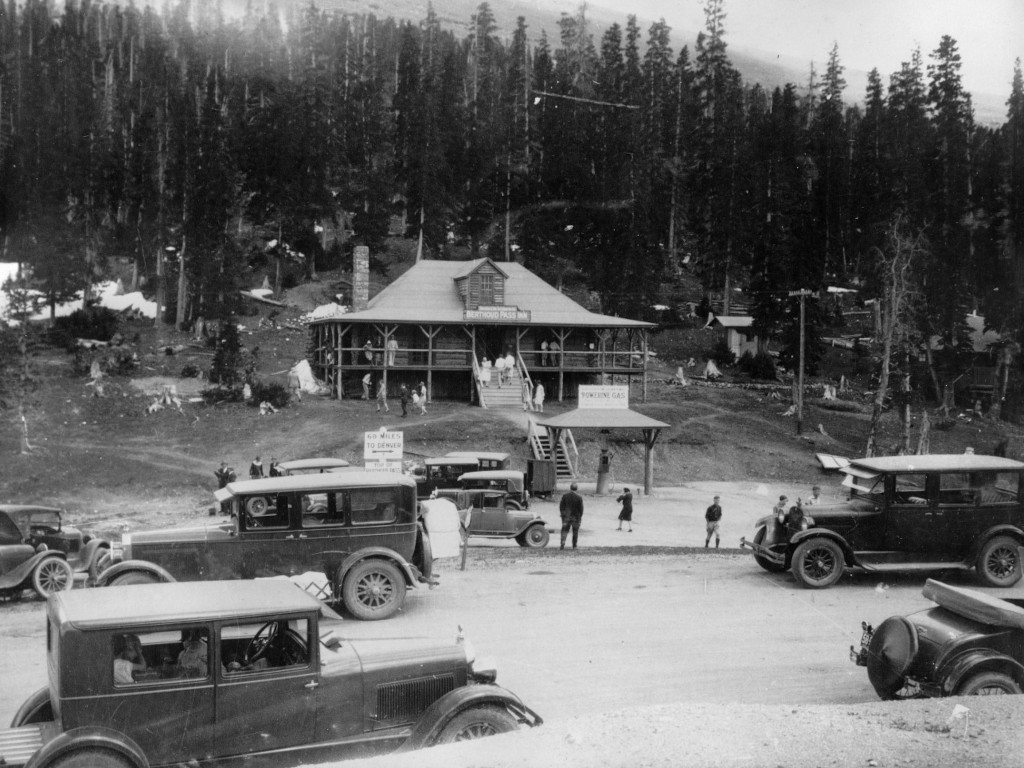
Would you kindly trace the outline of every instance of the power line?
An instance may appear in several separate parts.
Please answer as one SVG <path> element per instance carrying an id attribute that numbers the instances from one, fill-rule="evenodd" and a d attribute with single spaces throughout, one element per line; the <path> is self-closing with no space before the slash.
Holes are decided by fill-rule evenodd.
<path id="1" fill-rule="evenodd" d="M 633 105 L 596 100 L 536 90 L 533 90 L 532 93 L 550 97 L 591 104 L 616 108 L 630 109 L 634 110 L 639 109 L 639 105 Z"/>

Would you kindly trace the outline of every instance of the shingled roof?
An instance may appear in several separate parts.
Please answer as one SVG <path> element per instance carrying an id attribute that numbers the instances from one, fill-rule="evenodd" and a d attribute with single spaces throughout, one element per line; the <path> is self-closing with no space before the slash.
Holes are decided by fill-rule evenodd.
<path id="1" fill-rule="evenodd" d="M 465 321 L 463 313 L 464 307 L 455 284 L 456 277 L 470 273 L 486 259 L 471 261 L 420 261 L 369 301 L 367 309 L 342 316 L 313 322 L 373 322 L 489 325 L 489 321 Z M 652 323 L 599 314 L 588 311 L 516 262 L 502 262 L 494 265 L 508 276 L 505 282 L 505 305 L 531 311 L 530 323 L 518 322 L 517 325 L 617 328 L 652 328 Z"/>

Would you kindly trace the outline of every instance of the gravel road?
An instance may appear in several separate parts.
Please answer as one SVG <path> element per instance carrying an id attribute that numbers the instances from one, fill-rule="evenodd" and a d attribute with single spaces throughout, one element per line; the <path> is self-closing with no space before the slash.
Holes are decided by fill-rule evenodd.
<path id="1" fill-rule="evenodd" d="M 344 630 L 352 638 L 413 636 L 454 637 L 460 624 L 480 654 L 498 658 L 500 680 L 547 720 L 542 729 L 372 761 L 349 761 L 345 766 L 443 767 L 501 766 L 922 766 L 947 765 L 1024 766 L 1023 697 L 879 703 L 862 669 L 848 662 L 847 647 L 859 640 L 859 623 L 928 607 L 920 592 L 925 576 L 915 573 L 882 580 L 862 574 L 845 578 L 833 589 L 815 592 L 799 589 L 788 574 L 768 575 L 734 547 L 781 490 L 754 484 L 700 484 L 637 499 L 633 534 L 616 531 L 614 500 L 588 495 L 580 551 L 558 551 L 556 535 L 546 550 L 526 551 L 506 542 L 473 541 L 465 572 L 453 561 L 442 562 L 440 588 L 410 593 L 403 614 L 386 622 L 348 622 Z M 43 603 L 30 600 L 0 606 L 0 721 L 7 721 L 20 702 L 45 680 Z M 703 509 L 716 491 L 724 497 L 724 550 L 703 550 Z M 938 574 L 951 583 L 979 588 L 971 573 Z M 948 722 L 957 702 L 971 708 L 969 719 Z M 540 503 L 535 508 L 555 526 L 557 506 Z M 993 593 L 1020 596 L 1021 588 Z"/>

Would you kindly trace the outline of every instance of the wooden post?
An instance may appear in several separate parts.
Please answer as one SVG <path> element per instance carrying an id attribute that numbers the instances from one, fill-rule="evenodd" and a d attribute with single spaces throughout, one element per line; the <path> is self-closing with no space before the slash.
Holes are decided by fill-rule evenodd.
<path id="1" fill-rule="evenodd" d="M 796 406 L 797 417 L 796 424 L 796 434 L 802 434 L 803 420 L 804 377 L 805 333 L 805 298 L 814 294 L 810 290 L 803 289 L 788 292 L 789 297 L 799 297 L 800 301 L 799 328 L 799 361 L 797 381 Z"/>

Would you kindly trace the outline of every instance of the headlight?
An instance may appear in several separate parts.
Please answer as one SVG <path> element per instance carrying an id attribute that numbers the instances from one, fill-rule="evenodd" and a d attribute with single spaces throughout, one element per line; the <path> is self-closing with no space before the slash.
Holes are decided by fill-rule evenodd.
<path id="1" fill-rule="evenodd" d="M 495 683 L 497 676 L 497 668 L 496 661 L 491 657 L 484 656 L 470 664 L 472 678 L 477 682 L 488 683 Z"/>
<path id="2" fill-rule="evenodd" d="M 112 562 L 118 562 L 131 559 L 131 538 L 130 534 L 123 534 L 119 542 L 112 542 L 110 554 Z"/>

